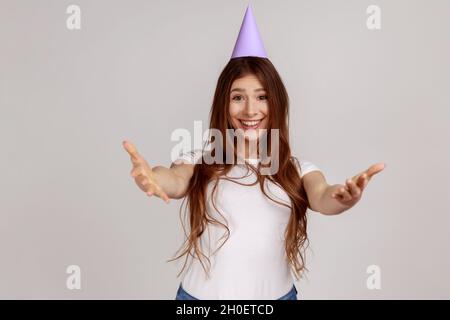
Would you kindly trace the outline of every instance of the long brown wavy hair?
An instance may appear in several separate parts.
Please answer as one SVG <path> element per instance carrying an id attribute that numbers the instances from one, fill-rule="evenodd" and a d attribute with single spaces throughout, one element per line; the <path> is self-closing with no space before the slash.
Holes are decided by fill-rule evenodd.
<path id="1" fill-rule="evenodd" d="M 266 197 L 275 202 L 291 209 L 289 221 L 285 231 L 285 249 L 287 258 L 297 279 L 301 278 L 301 274 L 305 269 L 305 250 L 308 245 L 306 212 L 308 205 L 308 201 L 299 172 L 300 168 L 298 158 L 292 157 L 289 142 L 289 98 L 284 85 L 278 73 L 272 63 L 267 58 L 253 57 L 241 57 L 231 59 L 220 74 L 217 84 L 210 113 L 210 121 L 209 128 L 219 129 L 225 139 L 227 134 L 225 129 L 233 129 L 232 123 L 229 112 L 231 86 L 235 80 L 248 75 L 256 76 L 266 91 L 269 108 L 268 129 L 268 148 L 270 154 L 270 129 L 278 129 L 279 135 L 278 164 L 278 171 L 271 175 L 261 175 L 258 169 L 252 165 L 248 165 L 256 175 L 257 179 L 252 185 L 259 183 L 260 188 Z M 207 198 L 207 185 L 211 182 L 215 182 L 211 197 L 214 208 L 219 212 L 214 202 L 218 179 L 227 179 L 226 174 L 232 169 L 233 165 L 225 162 L 208 164 L 203 159 L 195 164 L 193 175 L 181 207 L 186 200 L 186 208 L 189 207 L 189 233 L 186 229 L 185 223 L 181 220 L 186 238 L 185 242 L 177 252 L 182 252 L 169 262 L 185 256 L 184 265 L 178 276 L 182 273 L 186 266 L 189 256 L 199 260 L 205 272 L 209 275 L 210 261 L 208 256 L 203 253 L 200 243 L 200 238 L 205 231 L 209 223 L 221 225 L 224 229 L 224 240 L 219 248 L 223 246 L 230 234 L 227 224 L 219 221 L 210 215 L 205 202 Z M 279 202 L 268 195 L 264 187 L 265 178 L 277 184 L 286 192 L 290 199 L 291 205 Z M 223 146 L 222 151 L 226 149 L 226 141 L 215 141 Z"/>

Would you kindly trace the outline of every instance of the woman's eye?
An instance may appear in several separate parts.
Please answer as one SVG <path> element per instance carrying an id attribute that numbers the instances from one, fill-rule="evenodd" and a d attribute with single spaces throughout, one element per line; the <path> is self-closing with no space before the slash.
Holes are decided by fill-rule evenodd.
<path id="1" fill-rule="evenodd" d="M 244 98 L 242 96 L 238 95 L 239 96 L 235 96 L 231 99 L 236 101 L 240 101 Z M 261 100 L 266 100 L 269 98 L 265 95 L 261 95 L 263 96 L 259 96 L 258 99 Z"/>

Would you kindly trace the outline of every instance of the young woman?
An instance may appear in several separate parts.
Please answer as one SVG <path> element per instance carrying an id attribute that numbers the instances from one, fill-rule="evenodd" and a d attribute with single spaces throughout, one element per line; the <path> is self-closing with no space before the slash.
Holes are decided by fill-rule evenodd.
<path id="1" fill-rule="evenodd" d="M 211 163 L 204 161 L 211 151 L 206 148 L 185 153 L 173 162 L 169 168 L 162 166 L 151 167 L 130 142 L 124 141 L 123 146 L 130 155 L 133 166 L 131 174 L 140 189 L 150 196 L 155 195 L 166 201 L 184 198 L 189 208 L 189 226 L 186 241 L 181 253 L 174 259 L 185 257 L 182 272 L 185 271 L 175 299 L 276 299 L 297 300 L 297 293 L 293 276 L 298 280 L 305 269 L 305 250 L 307 246 L 307 209 L 327 215 L 339 214 L 355 205 L 359 200 L 369 180 L 384 168 L 384 163 L 377 164 L 347 180 L 345 184 L 328 185 L 322 171 L 312 163 L 292 156 L 289 141 L 288 95 L 279 74 L 268 58 L 259 56 L 239 56 L 231 58 L 219 77 L 210 113 L 210 127 L 221 131 L 224 140 L 227 136 L 227 129 L 243 130 L 245 144 L 233 144 L 234 160 L 243 159 L 245 163 Z M 267 140 L 270 160 L 278 162 L 278 170 L 273 174 L 260 174 L 264 163 L 261 150 L 250 148 L 251 143 L 263 138 Z M 272 152 L 271 129 L 278 129 L 277 152 Z M 225 146 L 226 142 L 222 141 L 220 146 Z"/>

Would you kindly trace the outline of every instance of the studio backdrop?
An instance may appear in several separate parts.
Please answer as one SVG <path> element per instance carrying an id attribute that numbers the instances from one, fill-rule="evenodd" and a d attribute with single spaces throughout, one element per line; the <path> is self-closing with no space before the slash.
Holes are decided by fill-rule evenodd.
<path id="1" fill-rule="evenodd" d="M 0 299 L 175 299 L 181 262 L 169 262 L 184 240 L 179 215 L 182 200 L 173 200 L 168 204 L 155 197 L 149 198 L 139 190 L 130 175 L 130 158 L 122 148 L 122 140 L 132 141 L 151 165 L 171 166 L 171 151 L 176 143 L 170 138 L 175 129 L 184 128 L 194 135 L 197 122 L 207 131 L 209 112 L 219 74 L 230 58 L 248 1 L 105 1 L 0 0 Z M 325 216 L 309 210 L 308 233 L 310 241 L 306 263 L 309 270 L 297 284 L 300 299 L 450 299 L 450 201 L 448 184 L 450 157 L 449 139 L 450 99 L 450 1 L 384 0 L 256 1 L 251 2 L 266 49 L 288 90 L 290 106 L 290 141 L 293 153 L 311 161 L 322 170 L 329 184 L 343 183 L 346 178 L 381 161 L 387 167 L 370 182 L 361 202 L 340 216 Z"/>

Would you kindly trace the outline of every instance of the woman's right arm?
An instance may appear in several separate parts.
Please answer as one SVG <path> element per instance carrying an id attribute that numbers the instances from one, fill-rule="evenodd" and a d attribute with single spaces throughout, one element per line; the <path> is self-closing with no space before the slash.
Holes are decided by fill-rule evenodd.
<path id="1" fill-rule="evenodd" d="M 188 189 L 189 183 L 194 171 L 194 165 L 188 164 L 182 163 L 184 164 L 172 164 L 170 168 L 167 168 L 163 166 L 158 166 L 153 168 L 153 172 L 156 180 L 158 184 L 166 193 L 169 197 L 175 199 L 179 199 L 184 197 Z"/>
<path id="2" fill-rule="evenodd" d="M 193 174 L 194 166 L 193 164 L 184 163 L 178 164 L 172 163 L 171 167 L 167 168 L 163 166 L 150 167 L 146 160 L 137 152 L 137 150 L 133 144 L 127 141 L 123 141 L 123 146 L 130 156 L 133 166 L 133 168 L 130 174 L 135 180 L 140 189 L 150 196 L 155 195 L 159 197 L 168 203 L 170 198 L 177 199 L 184 197 L 188 188 L 189 182 Z"/>

